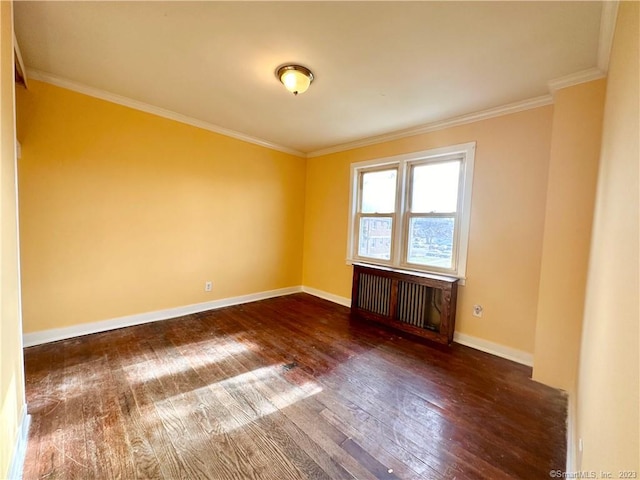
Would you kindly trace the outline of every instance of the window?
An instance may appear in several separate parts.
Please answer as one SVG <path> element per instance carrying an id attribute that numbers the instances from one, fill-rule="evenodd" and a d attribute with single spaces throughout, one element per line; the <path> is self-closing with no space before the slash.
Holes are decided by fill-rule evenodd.
<path id="1" fill-rule="evenodd" d="M 447 274 L 464 279 L 466 266 L 475 142 L 383 159 L 351 164 L 351 209 L 348 250 L 348 260 L 413 270 Z"/>

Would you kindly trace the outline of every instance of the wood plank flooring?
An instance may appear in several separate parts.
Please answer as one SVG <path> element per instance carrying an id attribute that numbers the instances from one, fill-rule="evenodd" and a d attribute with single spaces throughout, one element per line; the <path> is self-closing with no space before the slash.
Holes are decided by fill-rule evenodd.
<path id="1" fill-rule="evenodd" d="M 349 310 L 305 294 L 297 294 L 25 349 L 28 411 L 32 416 L 24 473 L 24 479 L 327 479 L 543 479 L 554 469 L 565 469 L 566 400 L 562 393 L 531 381 L 529 368 L 458 345 L 443 347 L 349 317 Z"/>

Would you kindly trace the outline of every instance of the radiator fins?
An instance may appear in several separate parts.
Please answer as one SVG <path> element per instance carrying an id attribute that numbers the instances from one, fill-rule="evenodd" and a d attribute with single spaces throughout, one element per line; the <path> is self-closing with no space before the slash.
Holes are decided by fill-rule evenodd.
<path id="1" fill-rule="evenodd" d="M 441 290 L 435 289 L 422 285 L 400 281 L 398 287 L 398 303 L 397 320 L 420 328 L 425 328 L 431 330 L 438 330 L 440 321 L 440 312 L 442 305 L 442 294 Z"/>
<path id="2" fill-rule="evenodd" d="M 398 282 L 398 292 L 396 320 L 413 326 L 430 330 L 438 331 L 440 324 L 440 313 L 442 306 L 442 291 L 422 285 L 402 281 Z M 391 279 L 365 273 L 359 275 L 358 298 L 358 308 L 386 317 L 390 317 L 391 289 Z"/>
<path id="3" fill-rule="evenodd" d="M 358 308 L 380 315 L 389 316 L 391 284 L 391 279 L 363 273 L 360 276 L 360 282 L 358 292 Z"/>

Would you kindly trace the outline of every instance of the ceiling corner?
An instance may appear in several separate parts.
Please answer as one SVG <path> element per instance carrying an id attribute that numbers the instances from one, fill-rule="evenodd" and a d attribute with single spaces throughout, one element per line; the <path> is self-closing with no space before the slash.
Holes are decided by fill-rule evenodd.
<path id="1" fill-rule="evenodd" d="M 26 88 L 28 88 L 27 77 L 27 72 L 23 60 L 17 39 L 14 32 L 13 39 L 14 50 L 15 64 L 15 74 L 17 81 Z"/>
<path id="2" fill-rule="evenodd" d="M 599 69 L 606 74 L 608 70 L 610 54 L 612 45 L 616 22 L 619 3 L 619 0 L 603 1 L 601 17 L 599 39 L 597 64 Z"/>
<path id="3" fill-rule="evenodd" d="M 599 68 L 594 67 L 561 77 L 548 81 L 548 87 L 551 94 L 555 95 L 556 91 L 560 89 L 587 82 L 600 79 L 606 77 L 606 73 Z"/>

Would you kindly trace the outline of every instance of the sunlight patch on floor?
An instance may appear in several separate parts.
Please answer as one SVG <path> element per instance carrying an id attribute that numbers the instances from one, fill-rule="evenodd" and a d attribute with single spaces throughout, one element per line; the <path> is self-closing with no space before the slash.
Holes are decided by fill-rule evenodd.
<path id="1" fill-rule="evenodd" d="M 248 348 L 245 344 L 233 341 L 224 344 L 224 348 L 220 347 L 215 349 L 199 352 L 180 352 L 180 365 L 172 364 L 167 368 L 172 376 L 189 373 L 194 370 L 206 368 L 211 365 L 221 362 L 230 357 L 246 352 Z M 138 385 L 150 382 L 161 380 L 164 375 L 159 375 L 156 357 L 145 361 L 122 367 L 128 381 L 133 384 Z"/>
<path id="2" fill-rule="evenodd" d="M 281 376 L 283 364 L 277 364 L 255 369 L 194 390 L 188 394 L 196 405 L 204 400 L 210 408 L 202 409 L 197 412 L 188 404 L 171 397 L 156 403 L 156 407 L 162 416 L 162 412 L 169 412 L 166 408 L 170 403 L 170 417 L 175 415 L 179 417 L 206 412 L 208 424 L 213 425 L 213 430 L 220 433 L 228 433 L 247 426 L 258 420 L 321 392 L 323 388 L 313 382 L 307 382 L 301 385 L 290 384 L 286 390 L 282 391 L 282 386 L 286 381 Z M 163 418 L 163 422 L 171 422 L 176 418 Z"/>

